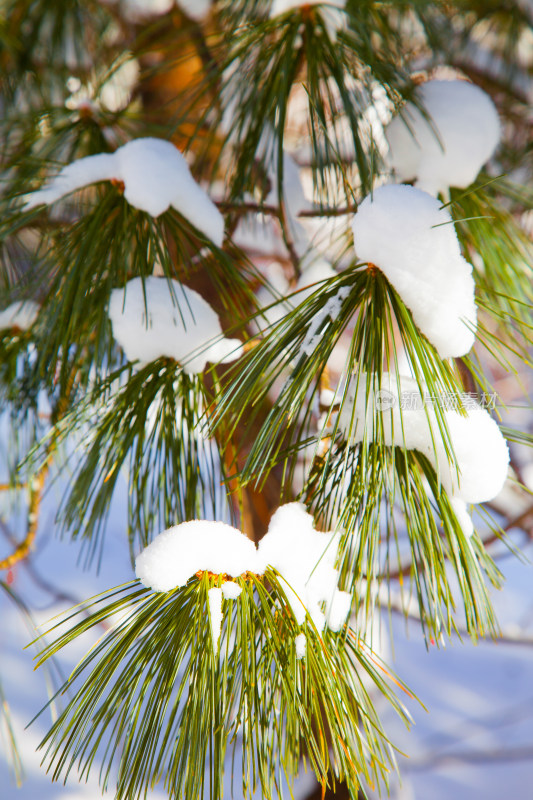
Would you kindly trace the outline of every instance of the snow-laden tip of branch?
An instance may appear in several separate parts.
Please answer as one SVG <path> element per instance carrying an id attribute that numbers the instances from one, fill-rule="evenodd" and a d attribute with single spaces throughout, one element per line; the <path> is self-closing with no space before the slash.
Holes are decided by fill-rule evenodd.
<path id="1" fill-rule="evenodd" d="M 185 372 L 195 374 L 202 372 L 207 362 L 224 363 L 235 360 L 242 355 L 242 344 L 239 340 L 222 338 L 222 332 L 218 315 L 198 293 L 175 280 L 150 276 L 145 278 L 135 278 L 128 282 L 124 289 L 116 289 L 111 292 L 108 314 L 112 324 L 114 337 L 123 349 L 128 360 L 148 363 L 164 356 L 175 359 L 182 365 Z"/>
<path id="2" fill-rule="evenodd" d="M 0 330 L 11 329 L 15 328 L 20 330 L 25 331 L 31 328 L 37 318 L 40 308 L 38 304 L 29 300 L 24 301 L 19 301 L 12 304 L 0 312 Z"/>
<path id="3" fill-rule="evenodd" d="M 442 358 L 462 356 L 468 352 L 474 343 L 477 316 L 474 298 L 474 284 L 471 265 L 462 257 L 456 233 L 450 216 L 437 199 L 418 189 L 405 185 L 387 185 L 377 189 L 362 202 L 352 223 L 356 253 L 360 261 L 372 263 L 382 270 L 413 315 L 414 323 L 435 347 Z"/>
<path id="4" fill-rule="evenodd" d="M 24 209 L 28 210 L 42 204 L 48 205 L 72 192 L 97 182 L 113 179 L 124 183 L 124 197 L 131 205 L 156 217 L 173 207 L 218 246 L 222 245 L 224 230 L 223 217 L 206 193 L 194 180 L 184 157 L 170 141 L 148 137 L 130 141 L 111 154 L 101 154 L 79 159 L 66 166 L 43 188 L 28 196 Z"/>
<path id="5" fill-rule="evenodd" d="M 169 529 L 158 535 L 139 555 L 136 560 L 136 574 L 145 586 L 160 592 L 168 591 L 186 584 L 189 579 L 199 571 L 207 571 L 211 573 L 236 577 L 248 572 L 260 574 L 264 571 L 263 566 L 254 543 L 237 529 L 222 522 L 198 520 L 180 524 Z"/>
<path id="6" fill-rule="evenodd" d="M 463 80 L 431 80 L 418 88 L 418 99 L 428 115 L 428 119 L 411 103 L 407 103 L 403 110 L 388 126 L 386 134 L 390 150 L 390 163 L 401 180 L 411 180 L 416 178 L 416 185 L 432 194 L 445 193 L 450 186 L 465 188 L 474 181 L 481 168 L 492 156 L 500 140 L 500 124 L 497 111 L 491 99 L 485 92 L 475 85 Z"/>
<path id="7" fill-rule="evenodd" d="M 136 558 L 136 575 L 144 585 L 157 591 L 167 591 L 183 585 L 198 572 L 207 571 L 224 577 L 220 595 L 234 600 L 240 595 L 240 586 L 228 580 L 250 573 L 261 575 L 269 566 L 279 573 L 289 603 L 298 624 L 303 624 L 307 612 L 320 632 L 326 624 L 335 632 L 341 629 L 350 611 L 351 595 L 338 589 L 339 574 L 334 565 L 338 555 L 339 536 L 331 533 L 322 533 L 315 530 L 312 518 L 298 502 L 280 506 L 271 519 L 268 531 L 256 549 L 253 542 L 238 530 L 221 522 L 197 521 L 182 523 L 160 534 Z M 325 603 L 325 612 L 320 606 Z"/>
<path id="8" fill-rule="evenodd" d="M 368 441 L 378 440 L 374 427 L 377 414 L 381 417 L 383 444 L 390 446 L 397 446 L 422 453 L 432 464 L 444 489 L 455 502 L 451 504 L 465 534 L 470 535 L 473 529 L 468 519 L 466 504 L 489 501 L 501 491 L 507 476 L 509 460 L 508 448 L 497 424 L 486 410 L 474 403 L 464 416 L 457 410 L 444 406 L 443 411 L 456 464 L 450 463 L 431 402 L 439 402 L 438 398 L 422 397 L 416 380 L 402 376 L 399 383 L 391 373 L 383 373 L 379 386 L 376 377 L 371 395 L 375 401 L 369 403 L 367 393 L 367 373 L 360 373 L 352 379 L 340 413 L 340 427 L 353 442 L 361 442 L 365 436 Z"/>

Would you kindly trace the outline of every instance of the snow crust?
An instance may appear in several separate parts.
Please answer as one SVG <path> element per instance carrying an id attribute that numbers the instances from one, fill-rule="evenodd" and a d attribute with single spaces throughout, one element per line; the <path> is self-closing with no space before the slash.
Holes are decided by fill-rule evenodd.
<path id="1" fill-rule="evenodd" d="M 25 331 L 31 328 L 37 318 L 40 308 L 38 304 L 30 300 L 19 301 L 12 304 L 0 312 L 0 330 L 15 328 Z"/>
<path id="2" fill-rule="evenodd" d="M 352 441 L 377 440 L 377 433 L 374 429 L 376 408 L 380 411 L 384 444 L 418 451 L 427 457 L 434 468 L 444 489 L 452 497 L 452 507 L 466 535 L 471 535 L 473 528 L 465 504 L 484 502 L 493 499 L 501 490 L 506 480 L 509 461 L 509 451 L 498 426 L 487 411 L 476 404 L 463 415 L 453 408 L 442 408 L 457 466 L 449 461 L 444 442 L 440 435 L 435 410 L 429 401 L 423 397 L 414 379 L 401 376 L 399 384 L 394 374 L 383 373 L 381 383 L 376 385 L 374 394 L 375 402 L 367 402 L 367 374 L 361 373 L 352 379 L 340 413 L 340 426 Z"/>
<path id="3" fill-rule="evenodd" d="M 416 178 L 416 185 L 432 194 L 446 193 L 450 186 L 465 188 L 473 182 L 482 167 L 494 153 L 500 138 L 500 124 L 497 111 L 490 97 L 476 85 L 463 80 L 433 80 L 425 83 L 418 88 L 418 97 L 429 118 L 425 118 L 413 103 L 407 103 L 400 115 L 396 116 L 388 126 L 386 134 L 390 150 L 390 163 L 401 180 L 411 180 Z"/>
<path id="4" fill-rule="evenodd" d="M 164 356 L 172 358 L 179 362 L 187 374 L 196 374 L 203 371 L 208 361 L 215 363 L 232 361 L 242 355 L 242 343 L 236 339 L 221 338 L 222 332 L 218 315 L 198 293 L 175 280 L 150 276 L 143 279 L 139 277 L 130 280 L 124 289 L 116 289 L 111 292 L 108 314 L 112 324 L 114 337 L 123 349 L 128 360 L 145 364 Z"/>
<path id="5" fill-rule="evenodd" d="M 381 269 L 413 314 L 414 323 L 435 347 L 442 358 L 462 356 L 468 352 L 474 343 L 477 318 L 471 265 L 462 257 L 456 233 L 450 216 L 437 199 L 416 188 L 399 184 L 379 187 L 361 203 L 352 223 L 356 253 L 360 261 L 372 263 Z"/>
<path id="6" fill-rule="evenodd" d="M 222 245 L 224 230 L 223 217 L 204 190 L 196 183 L 182 154 L 171 142 L 157 138 L 147 137 L 133 140 L 120 147 L 112 154 L 105 153 L 79 159 L 66 166 L 44 187 L 28 196 L 24 209 L 28 210 L 42 204 L 48 205 L 74 191 L 103 180 L 117 180 L 124 182 L 124 197 L 131 205 L 156 217 L 173 207 L 218 246 Z"/>
<path id="7" fill-rule="evenodd" d="M 160 534 L 136 558 L 136 575 L 144 585 L 156 591 L 169 591 L 187 583 L 188 579 L 201 570 L 235 578 L 247 572 L 262 574 L 268 566 L 277 570 L 289 603 L 298 624 L 303 625 L 307 612 L 318 630 L 322 631 L 326 625 L 334 631 L 339 631 L 345 622 L 351 608 L 351 595 L 338 589 L 339 572 L 334 565 L 338 554 L 339 534 L 317 532 L 314 528 L 313 518 L 300 503 L 289 503 L 279 508 L 272 517 L 267 533 L 256 548 L 253 542 L 237 529 L 220 522 L 198 520 L 177 525 Z M 214 638 L 220 634 L 218 605 L 223 596 L 234 599 L 240 595 L 240 587 L 230 581 L 225 581 L 219 594 L 213 596 L 210 618 Z M 320 606 L 325 602 L 325 612 Z"/>

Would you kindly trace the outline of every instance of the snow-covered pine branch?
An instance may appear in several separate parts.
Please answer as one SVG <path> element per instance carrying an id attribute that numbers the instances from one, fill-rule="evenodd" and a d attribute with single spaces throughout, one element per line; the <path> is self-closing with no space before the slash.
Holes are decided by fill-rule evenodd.
<path id="1" fill-rule="evenodd" d="M 442 358 L 463 356 L 474 344 L 477 314 L 474 298 L 474 283 L 471 266 L 462 256 L 452 220 L 447 210 L 443 208 L 438 200 L 419 189 L 406 185 L 391 184 L 378 188 L 361 203 L 352 223 L 356 253 L 360 261 L 367 262 L 381 269 L 412 313 L 415 324 L 435 347 Z"/>
<path id="2" fill-rule="evenodd" d="M 175 359 L 189 375 L 203 372 L 207 362 L 222 363 L 233 361 L 242 355 L 242 343 L 237 339 L 228 339 L 222 336 L 222 331 L 218 315 L 198 293 L 175 280 L 150 276 L 144 278 L 134 278 L 122 289 L 116 289 L 111 292 L 108 314 L 112 324 L 114 337 L 121 346 L 128 360 L 146 364 L 164 356 Z"/>
<path id="3" fill-rule="evenodd" d="M 217 245 L 222 246 L 224 231 L 223 217 L 209 197 L 193 178 L 184 157 L 172 143 L 162 139 L 147 137 L 133 140 L 120 147 L 113 153 L 104 153 L 79 159 L 66 166 L 46 185 L 26 198 L 23 210 L 29 210 L 40 205 L 48 205 L 77 190 L 101 181 L 114 180 L 124 182 L 124 198 L 134 207 L 146 212 L 154 217 L 158 217 L 172 206 L 193 225 Z"/>
<path id="4" fill-rule="evenodd" d="M 415 185 L 433 195 L 447 194 L 449 187 L 466 188 L 474 181 L 480 170 L 492 156 L 500 141 L 500 124 L 497 111 L 490 97 L 476 85 L 464 80 L 431 80 L 418 87 L 417 96 L 424 113 L 412 103 L 408 103 L 387 127 L 386 134 L 390 150 L 390 163 L 401 181 L 417 180 Z"/>
<path id="5" fill-rule="evenodd" d="M 326 625 L 333 631 L 340 631 L 351 608 L 351 595 L 338 589 L 339 574 L 334 565 L 338 554 L 339 534 L 317 532 L 314 528 L 313 518 L 300 503 L 289 503 L 279 508 L 271 518 L 268 530 L 256 549 L 253 542 L 237 529 L 220 522 L 199 520 L 183 523 L 161 533 L 136 558 L 136 574 L 143 584 L 156 591 L 169 591 L 184 584 L 198 572 L 205 571 L 221 576 L 222 592 L 213 596 L 213 617 L 219 620 L 218 605 L 222 598 L 236 598 L 241 593 L 231 585 L 231 578 L 246 577 L 247 572 L 261 576 L 269 566 L 281 575 L 284 590 L 297 623 L 302 626 L 308 613 L 318 631 L 322 631 Z M 220 629 L 213 631 L 213 643 L 218 641 Z M 325 602 L 325 611 L 320 607 Z"/>
<path id="6" fill-rule="evenodd" d="M 452 458 L 441 433 L 433 405 L 446 399 L 421 394 L 417 380 L 402 375 L 399 380 L 392 373 L 383 373 L 379 382 L 376 377 L 370 383 L 371 397 L 367 396 L 367 373 L 360 373 L 352 379 L 340 412 L 339 427 L 350 442 L 381 441 L 386 445 L 418 451 L 426 457 L 432 465 L 442 486 L 452 500 L 454 509 L 465 532 L 472 534 L 472 524 L 466 510 L 466 504 L 483 502 L 493 499 L 503 488 L 508 473 L 509 451 L 501 431 L 486 409 L 471 401 L 463 414 L 459 408 L 461 397 L 452 397 L 442 410 L 450 440 Z M 381 424 L 377 425 L 378 415 Z"/>

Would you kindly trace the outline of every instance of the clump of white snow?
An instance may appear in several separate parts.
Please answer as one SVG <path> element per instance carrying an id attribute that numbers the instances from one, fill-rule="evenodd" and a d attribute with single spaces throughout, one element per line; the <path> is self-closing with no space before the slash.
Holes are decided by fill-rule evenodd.
<path id="1" fill-rule="evenodd" d="M 145 364 L 164 356 L 175 359 L 182 365 L 185 372 L 192 374 L 202 372 L 208 361 L 215 363 L 232 361 L 242 355 L 242 344 L 239 340 L 222 338 L 222 332 L 218 315 L 198 293 L 175 280 L 150 276 L 145 278 L 137 277 L 128 282 L 124 289 L 116 289 L 111 292 L 108 314 L 112 324 L 114 337 L 123 349 L 128 360 Z"/>
<path id="2" fill-rule="evenodd" d="M 233 581 L 225 581 L 222 586 L 222 592 L 223 596 L 227 599 L 235 599 L 240 596 L 242 591 L 242 587 L 238 584 Z"/>
<path id="3" fill-rule="evenodd" d="M 305 634 L 302 633 L 295 637 L 295 642 L 296 658 L 299 660 L 301 660 L 306 656 L 307 642 Z"/>
<path id="4" fill-rule="evenodd" d="M 139 555 L 136 560 L 136 574 L 145 586 L 159 592 L 168 591 L 186 584 L 190 577 L 201 571 L 236 577 L 249 571 L 260 574 L 264 571 L 263 566 L 254 543 L 237 529 L 222 522 L 195 520 L 174 526 L 158 535 Z"/>
<path id="5" fill-rule="evenodd" d="M 339 535 L 330 533 L 322 533 L 315 530 L 312 517 L 300 503 L 291 503 L 280 507 L 271 518 L 268 531 L 256 548 L 254 543 L 238 530 L 221 522 L 193 521 L 180 524 L 161 533 L 136 558 L 136 575 L 144 585 L 156 591 L 168 591 L 186 584 L 189 578 L 201 571 L 235 578 L 246 573 L 263 574 L 267 567 L 272 567 L 279 573 L 283 587 L 297 623 L 302 625 L 308 613 L 319 632 L 327 625 L 334 631 L 339 631 L 345 622 L 351 608 L 351 595 L 338 589 L 339 572 L 334 565 L 338 555 Z M 217 595 L 210 598 L 210 616 L 214 640 L 218 641 L 220 615 L 218 610 L 222 597 L 235 599 L 241 594 L 241 587 L 226 579 Z M 320 606 L 325 603 L 325 612 Z"/>
<path id="6" fill-rule="evenodd" d="M 464 500 L 458 497 L 452 497 L 450 500 L 450 504 L 457 520 L 465 536 L 470 539 L 474 532 L 474 527 L 472 519 L 468 511 L 467 504 Z"/>
<path id="7" fill-rule="evenodd" d="M 29 300 L 24 301 L 19 301 L 12 304 L 0 312 L 0 330 L 11 329 L 13 328 L 25 331 L 31 328 L 37 318 L 40 308 L 38 304 Z"/>
<path id="8" fill-rule="evenodd" d="M 465 188 L 473 182 L 482 167 L 494 153 L 500 138 L 500 125 L 497 111 L 490 97 L 476 85 L 463 80 L 432 80 L 418 87 L 418 97 L 428 116 L 424 116 L 413 103 L 407 103 L 401 113 L 392 120 L 387 129 L 386 134 L 390 150 L 390 163 L 401 180 L 417 179 L 415 184 L 431 194 L 446 193 L 450 186 Z"/>
<path id="9" fill-rule="evenodd" d="M 442 358 L 463 356 L 475 343 L 476 313 L 472 267 L 461 255 L 458 239 L 450 216 L 437 199 L 418 189 L 405 185 L 387 185 L 378 188 L 361 203 L 352 223 L 356 253 L 361 261 L 374 264 L 383 272 L 412 313 L 415 324 L 435 347 Z"/>
<path id="10" fill-rule="evenodd" d="M 379 440 L 388 446 L 397 446 L 422 453 L 432 464 L 443 487 L 452 499 L 452 507 L 465 534 L 470 536 L 473 530 L 465 504 L 489 501 L 501 491 L 506 480 L 509 461 L 508 448 L 497 424 L 486 410 L 471 402 L 465 415 L 447 405 L 442 408 L 456 464 L 450 461 L 440 431 L 433 405 L 438 399 L 423 396 L 415 379 L 401 376 L 399 384 L 394 374 L 383 373 L 380 385 L 376 380 L 370 383 L 371 395 L 375 400 L 369 402 L 367 391 L 367 374 L 360 373 L 353 377 L 340 412 L 339 422 L 341 430 L 354 442 Z M 375 431 L 378 413 L 382 425 Z"/>
<path id="11" fill-rule="evenodd" d="M 280 507 L 272 517 L 267 533 L 259 543 L 258 551 L 264 563 L 276 569 L 282 578 L 283 588 L 298 624 L 303 624 L 307 612 L 318 630 L 322 631 L 326 624 L 334 631 L 340 630 L 349 612 L 351 601 L 351 595 L 338 589 L 339 574 L 334 565 L 338 555 L 339 534 L 317 532 L 314 528 L 312 517 L 300 503 L 289 503 Z M 323 601 L 326 605 L 325 613 L 320 609 Z"/>
<path id="12" fill-rule="evenodd" d="M 220 636 L 223 618 L 222 605 L 222 589 L 217 587 L 213 587 L 208 590 L 208 600 L 209 616 L 212 639 L 213 649 L 216 653 Z"/>
<path id="13" fill-rule="evenodd" d="M 148 137 L 133 140 L 120 147 L 112 154 L 104 153 L 79 159 L 66 166 L 45 186 L 27 197 L 24 209 L 28 210 L 42 204 L 50 204 L 70 193 L 94 183 L 106 180 L 116 180 L 124 183 L 124 198 L 133 206 L 156 218 L 172 206 L 200 231 L 220 247 L 223 241 L 224 225 L 223 217 L 204 190 L 196 183 L 182 154 L 170 141 Z"/>

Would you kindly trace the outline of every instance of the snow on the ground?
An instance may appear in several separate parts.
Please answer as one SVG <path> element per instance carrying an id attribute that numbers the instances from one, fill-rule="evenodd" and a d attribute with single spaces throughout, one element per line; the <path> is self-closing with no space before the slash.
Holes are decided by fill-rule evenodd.
<path id="1" fill-rule="evenodd" d="M 390 149 L 389 160 L 401 182 L 416 179 L 416 186 L 432 194 L 447 193 L 449 186 L 465 188 L 473 182 L 482 167 L 494 153 L 500 138 L 500 124 L 497 111 L 489 95 L 477 86 L 464 80 L 431 80 L 418 87 L 417 96 L 426 116 L 412 103 L 408 103 L 387 127 L 386 134 Z"/>
<path id="2" fill-rule="evenodd" d="M 149 276 L 144 278 L 138 277 L 129 281 L 123 289 L 116 289 L 111 292 L 108 315 L 111 319 L 114 337 L 121 346 L 128 360 L 145 364 L 164 356 L 175 359 L 188 374 L 201 373 L 208 362 L 216 363 L 233 361 L 242 355 L 242 344 L 240 340 L 223 338 L 219 317 L 206 301 L 195 291 L 174 280 L 158 277 Z"/>
<path id="3" fill-rule="evenodd" d="M 362 201 L 352 223 L 355 248 L 358 260 L 376 265 L 383 272 L 412 313 L 415 324 L 436 348 L 442 358 L 462 356 L 468 352 L 474 343 L 476 324 L 476 309 L 471 265 L 462 257 L 456 233 L 450 216 L 437 199 L 422 191 L 411 186 L 393 184 L 380 187 Z"/>
<path id="4" fill-rule="evenodd" d="M 124 197 L 131 205 L 156 217 L 173 207 L 218 246 L 223 245 L 224 223 L 222 216 L 207 194 L 192 177 L 186 160 L 177 148 L 169 141 L 151 137 L 134 139 L 120 147 L 113 153 L 104 153 L 79 159 L 63 167 L 58 174 L 39 190 L 27 196 L 24 209 L 28 210 L 43 204 L 48 205 L 74 191 L 100 181 L 114 180 L 124 182 Z"/>

